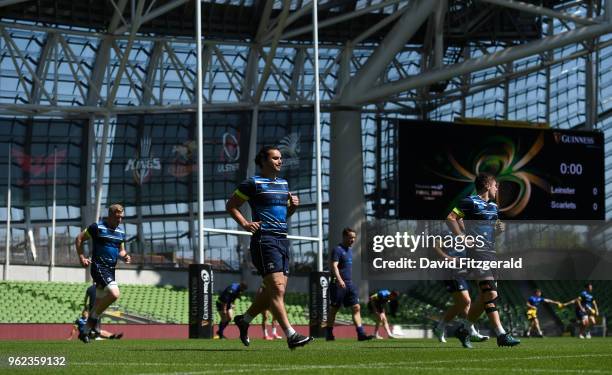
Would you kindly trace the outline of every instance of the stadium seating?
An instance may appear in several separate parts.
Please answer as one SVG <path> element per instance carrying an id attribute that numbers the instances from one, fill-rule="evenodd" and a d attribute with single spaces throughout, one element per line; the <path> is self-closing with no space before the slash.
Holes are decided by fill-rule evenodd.
<path id="1" fill-rule="evenodd" d="M 73 283 L 8 281 L 0 283 L 0 293 L 3 297 L 3 302 L 0 306 L 0 323 L 61 323 L 72 322 L 80 315 L 85 295 L 85 291 L 89 284 L 85 283 Z M 132 316 L 155 322 L 188 324 L 188 291 L 183 288 L 149 286 L 141 285 L 121 285 L 122 294 L 120 300 L 111 307 L 119 313 L 110 315 L 117 316 Z M 287 308 L 290 322 L 297 325 L 308 324 L 307 305 L 307 293 L 291 293 L 286 296 Z M 236 314 L 244 313 L 251 303 L 252 295 L 246 295 L 237 300 L 235 304 L 235 310 Z M 130 320 L 104 317 L 103 322 L 123 323 Z M 220 321 L 219 316 L 213 304 L 213 310 L 215 314 L 215 322 Z M 262 323 L 259 315 L 252 324 L 258 324 Z"/>
<path id="2" fill-rule="evenodd" d="M 0 293 L 3 297 L 3 302 L 0 306 L 0 323 L 60 323 L 73 322 L 80 314 L 88 283 L 77 283 L 8 281 L 0 283 Z M 142 320 L 155 322 L 188 324 L 188 293 L 187 289 L 168 286 L 121 285 L 122 296 L 109 315 L 103 321 L 120 323 L 130 321 L 129 317 L 137 317 Z M 396 316 L 389 316 L 390 324 L 421 324 L 436 320 L 451 301 L 442 283 L 438 281 L 420 281 L 400 297 L 400 306 Z M 506 326 L 513 327 L 520 331 L 527 326 L 525 315 L 525 302 L 516 283 L 502 280 L 497 284 L 502 298 L 500 303 L 502 320 Z M 545 296 L 565 302 L 575 298 L 585 283 L 578 281 L 539 281 L 534 283 L 543 290 Z M 291 323 L 297 325 L 308 325 L 308 295 L 304 293 L 287 293 L 286 298 L 287 312 Z M 599 303 L 601 314 L 608 316 L 611 310 L 612 292 L 608 282 L 594 282 L 594 293 Z M 561 322 L 567 326 L 571 325 L 574 314 L 572 306 L 561 310 L 554 309 Z M 254 295 L 248 294 L 238 299 L 235 304 L 235 313 L 240 314 L 246 311 Z M 337 316 L 338 323 L 351 324 L 351 310 L 342 308 Z M 374 320 L 364 303 L 362 307 L 362 317 L 365 324 L 374 324 Z M 219 322 L 219 316 L 213 304 L 215 322 Z M 252 324 L 261 324 L 261 316 L 257 316 Z M 473 285 L 472 294 L 477 290 Z"/>

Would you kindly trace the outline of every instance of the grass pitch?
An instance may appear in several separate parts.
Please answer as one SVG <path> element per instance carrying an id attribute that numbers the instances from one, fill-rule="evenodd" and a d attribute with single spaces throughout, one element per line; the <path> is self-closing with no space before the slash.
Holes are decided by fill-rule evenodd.
<path id="1" fill-rule="evenodd" d="M 512 348 L 498 348 L 494 342 L 476 343 L 473 350 L 463 349 L 455 338 L 444 344 L 440 344 L 435 340 L 376 340 L 368 342 L 359 342 L 352 340 L 340 340 L 329 342 L 319 339 L 305 347 L 289 351 L 284 340 L 273 341 L 253 340 L 250 347 L 243 347 L 239 340 L 164 340 L 146 341 L 142 340 L 98 341 L 86 345 L 78 341 L 0 341 L 0 373 L 29 373 L 52 372 L 83 374 L 167 374 L 186 373 L 190 374 L 281 373 L 318 373 L 349 374 L 360 373 L 463 374 L 487 373 L 494 374 L 612 374 L 612 339 L 579 340 L 574 338 L 524 339 L 520 346 Z M 65 356 L 66 366 L 9 366 L 8 356 Z"/>

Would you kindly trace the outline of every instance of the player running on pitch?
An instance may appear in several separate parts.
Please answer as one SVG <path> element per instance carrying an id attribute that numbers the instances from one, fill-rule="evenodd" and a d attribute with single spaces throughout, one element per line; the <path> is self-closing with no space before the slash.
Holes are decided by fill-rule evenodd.
<path id="1" fill-rule="evenodd" d="M 76 248 L 82 267 L 90 267 L 90 273 L 96 285 L 96 294 L 94 306 L 88 318 L 86 326 L 79 335 L 79 339 L 85 343 L 89 343 L 90 336 L 99 334 L 95 328 L 98 324 L 98 320 L 106 309 L 119 298 L 120 294 L 119 288 L 115 279 L 115 269 L 117 260 L 120 256 L 126 263 L 131 263 L 131 258 L 125 249 L 125 232 L 118 227 L 124 218 L 124 208 L 118 204 L 114 204 L 109 207 L 107 219 L 90 225 L 76 237 Z M 93 241 L 91 252 L 91 259 L 86 257 L 83 252 L 83 243 L 89 239 Z"/>
<path id="2" fill-rule="evenodd" d="M 584 290 L 580 292 L 579 296 L 575 299 L 563 304 L 563 307 L 573 303 L 575 306 L 576 319 L 580 324 L 579 339 L 590 339 L 591 337 L 590 327 L 596 324 L 596 318 L 599 314 L 599 310 L 593 294 L 593 286 L 591 283 L 587 283 Z"/>
<path id="3" fill-rule="evenodd" d="M 454 234 L 462 238 L 464 243 L 468 243 L 466 235 L 478 240 L 473 242 L 468 254 L 472 258 L 478 260 L 495 260 L 495 236 L 504 230 L 504 224 L 498 220 L 498 209 L 495 201 L 498 190 L 497 182 L 492 175 L 482 173 L 475 177 L 475 186 L 477 194 L 465 198 L 460 203 L 447 217 L 447 224 Z M 502 325 L 497 307 L 498 294 L 496 282 L 492 271 L 479 270 L 475 276 L 478 281 L 479 293 L 477 300 L 472 302 L 469 309 L 467 319 L 463 326 L 457 330 L 456 334 L 464 347 L 471 348 L 470 332 L 466 326 L 475 323 L 484 309 L 497 337 L 497 346 L 514 346 L 520 344 L 519 340 L 507 333 Z"/>
<path id="4" fill-rule="evenodd" d="M 240 339 L 245 346 L 249 346 L 248 328 L 252 319 L 268 308 L 277 319 L 287 338 L 288 348 L 293 349 L 306 344 L 314 339 L 309 336 L 304 336 L 296 332 L 289 322 L 285 308 L 284 299 L 288 279 L 289 265 L 289 242 L 287 238 L 287 217 L 293 215 L 299 204 L 299 198 L 290 193 L 287 181 L 278 177 L 282 164 L 282 155 L 277 147 L 266 146 L 259 151 L 255 160 L 261 171 L 261 175 L 251 177 L 241 183 L 227 202 L 226 209 L 238 224 L 247 231 L 253 233 L 250 244 L 251 259 L 263 279 L 262 285 L 263 291 L 257 294 L 254 301 L 245 314 L 236 316 L 234 320 L 240 331 Z M 252 213 L 252 221 L 248 221 L 238 209 L 248 200 Z"/>

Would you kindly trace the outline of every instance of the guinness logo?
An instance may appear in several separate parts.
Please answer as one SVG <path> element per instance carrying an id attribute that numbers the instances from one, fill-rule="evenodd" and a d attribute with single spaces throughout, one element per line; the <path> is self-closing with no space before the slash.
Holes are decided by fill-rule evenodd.
<path id="1" fill-rule="evenodd" d="M 320 286 L 324 289 L 328 288 L 328 282 L 327 277 L 323 276 L 321 276 L 320 279 Z"/>

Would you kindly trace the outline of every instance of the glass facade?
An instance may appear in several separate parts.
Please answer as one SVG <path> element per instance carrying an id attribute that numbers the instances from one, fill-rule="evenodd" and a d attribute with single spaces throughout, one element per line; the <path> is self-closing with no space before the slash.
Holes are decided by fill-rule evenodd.
<path id="1" fill-rule="evenodd" d="M 120 38 L 108 43 L 85 31 L 48 33 L 41 24 L 29 29 L 4 25 L 11 38 L 0 38 L 0 103 L 7 107 L 0 120 L 0 238 L 6 238 L 8 143 L 12 143 L 12 196 L 11 203 L 13 263 L 48 264 L 53 195 L 52 172 L 56 171 L 57 224 L 56 228 L 57 264 L 77 264 L 72 242 L 78 231 L 93 219 L 91 208 L 96 196 L 97 179 L 100 175 L 102 208 L 115 201 L 125 202 L 128 247 L 142 265 L 183 266 L 193 261 L 197 242 L 197 211 L 195 206 L 194 141 L 194 90 L 197 65 L 195 44 L 189 39 L 136 37 L 128 51 L 123 74 L 118 78 L 129 40 Z M 586 125 L 586 92 L 590 69 L 597 82 L 596 115 L 592 128 L 603 132 L 607 144 L 612 132 L 612 46 L 593 51 L 593 69 L 588 68 L 584 45 L 580 43 L 452 79 L 430 90 L 425 101 L 417 90 L 409 90 L 384 103 L 363 107 L 361 127 L 367 218 L 394 218 L 397 214 L 396 119 L 418 118 L 451 122 L 458 116 L 548 123 L 552 127 L 567 129 Z M 278 143 L 302 154 L 291 173 L 292 185 L 302 200 L 302 208 L 290 219 L 291 235 L 316 236 L 316 185 L 314 156 L 314 133 L 312 110 L 314 83 L 313 49 L 306 45 L 280 44 L 276 50 L 270 76 L 260 87 L 246 87 L 252 76 L 263 78 L 269 45 L 259 52 L 253 73 L 248 71 L 251 46 L 246 43 L 223 43 L 206 39 L 203 53 L 205 69 L 203 84 L 206 170 L 205 227 L 224 229 L 239 229 L 225 211 L 225 202 L 237 182 L 245 176 L 248 159 L 248 143 L 252 120 L 250 95 L 260 91 L 263 105 L 259 110 L 257 144 Z M 323 233 L 327 233 L 328 223 L 330 135 L 330 101 L 335 98 L 343 46 L 322 44 L 319 51 L 322 112 Z M 205 260 L 220 269 L 239 270 L 242 250 L 237 236 L 208 233 L 205 239 Z M 383 81 L 393 81 L 422 72 L 424 60 L 416 49 L 406 48 L 386 69 Z M 482 43 L 461 47 L 449 45 L 443 58 L 447 65 L 500 50 L 501 46 Z M 292 241 L 293 271 L 308 271 L 315 263 L 316 242 Z M 21 105 L 59 106 L 61 115 L 36 116 L 33 120 L 13 113 Z M 350 76 L 357 74 L 376 48 L 363 44 L 354 49 L 349 64 Z M 608 146 L 605 159 L 606 218 L 612 217 L 612 157 Z M 543 34 L 564 32 L 570 28 L 563 22 L 544 23 Z M 105 112 L 78 110 L 105 106 L 109 101 L 116 110 L 105 122 Z M 587 6 L 579 4 L 563 11 L 585 16 Z M 0 262 L 5 258 L 4 241 L 0 241 Z M 600 36 L 600 42 L 610 41 L 611 35 Z M 105 125 L 109 141 L 103 148 Z M 395 10 L 388 6 L 380 11 L 389 14 Z M 30 78 L 35 70 L 42 81 Z M 236 145 L 242 145 L 240 155 L 236 155 Z M 358 2 L 357 9 L 367 6 L 365 2 Z M 300 1 L 291 3 L 293 7 L 302 7 Z M 98 160 L 105 147 L 104 161 Z M 28 239 L 32 229 L 34 244 Z M 559 63 L 546 63 L 552 57 Z M 50 168 L 53 159 L 58 167 Z"/>

